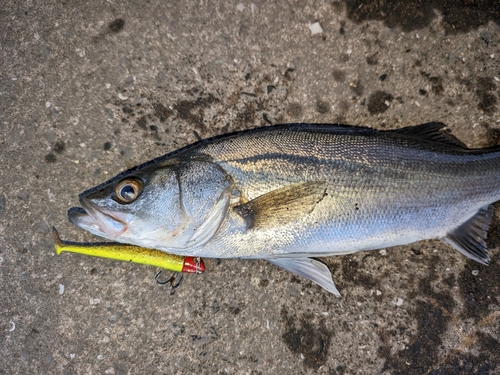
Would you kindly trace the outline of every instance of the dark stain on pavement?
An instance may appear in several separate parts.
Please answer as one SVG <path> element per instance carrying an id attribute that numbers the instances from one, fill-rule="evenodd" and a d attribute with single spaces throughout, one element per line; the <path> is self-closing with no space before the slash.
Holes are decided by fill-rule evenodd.
<path id="1" fill-rule="evenodd" d="M 394 333 L 389 330 L 379 330 L 382 343 L 377 353 L 386 360 L 381 372 L 388 371 L 393 375 L 400 374 L 431 374 L 435 375 L 450 374 L 489 374 L 496 370 L 500 362 L 499 343 L 497 339 L 481 331 L 481 326 L 494 324 L 499 318 L 491 308 L 492 304 L 499 306 L 496 296 L 500 295 L 500 285 L 499 281 L 500 261 L 492 262 L 490 268 L 469 260 L 457 280 L 453 275 L 441 275 L 436 269 L 435 264 L 440 260 L 433 255 L 428 262 L 428 275 L 419 280 L 418 287 L 408 296 L 415 308 L 406 310 L 417 323 L 417 333 L 411 337 L 405 349 L 395 353 L 391 351 L 394 341 Z M 462 325 L 461 320 L 474 320 L 476 329 L 472 332 L 464 330 L 456 348 L 443 353 L 444 337 L 450 329 L 456 330 L 455 326 Z M 448 290 L 458 286 L 465 305 L 458 305 Z M 491 230 L 497 234 L 499 227 L 499 221 L 495 219 Z M 493 238 L 489 242 L 494 245 L 500 243 L 500 238 Z"/>
<path id="2" fill-rule="evenodd" d="M 452 352 L 438 367 L 428 372 L 429 375 L 449 375 L 447 374 L 467 375 L 471 374 L 486 375 L 492 374 L 496 367 L 495 363 L 498 363 L 498 354 L 496 358 L 491 356 L 491 349 L 498 348 L 500 343 L 488 334 L 482 332 L 478 332 L 475 338 L 476 343 L 480 349 L 478 355 L 470 353 L 462 353 L 459 351 Z M 490 350 L 483 351 L 482 348 L 490 348 Z"/>
<path id="3" fill-rule="evenodd" d="M 421 70 L 420 74 L 428 80 L 431 86 L 431 90 L 433 94 L 437 95 L 441 95 L 444 91 L 444 87 L 442 82 L 442 78 L 438 76 L 431 75 L 431 74 Z"/>
<path id="4" fill-rule="evenodd" d="M 98 43 L 104 40 L 104 38 L 108 35 L 112 34 L 116 34 L 123 30 L 123 29 L 125 25 L 125 20 L 121 18 L 118 18 L 108 23 L 108 27 L 101 32 L 97 35 L 95 35 L 92 39 L 94 43 Z"/>
<path id="5" fill-rule="evenodd" d="M 163 123 L 169 117 L 174 113 L 172 110 L 164 106 L 163 104 L 159 103 L 155 103 L 153 106 L 154 110 L 154 114 L 158 117 L 159 121 Z"/>
<path id="6" fill-rule="evenodd" d="M 281 312 L 281 318 L 285 327 L 285 331 L 282 338 L 286 345 L 293 353 L 304 356 L 304 365 L 315 370 L 319 369 L 327 360 L 332 332 L 327 331 L 324 319 L 315 317 L 311 314 L 305 314 L 299 317 L 293 315 L 283 306 Z"/>
<path id="7" fill-rule="evenodd" d="M 64 152 L 65 148 L 65 144 L 61 139 L 54 144 L 53 148 L 52 148 L 54 152 L 58 154 L 62 154 Z"/>
<path id="8" fill-rule="evenodd" d="M 366 263 L 362 262 L 355 261 L 356 255 L 348 255 L 341 258 L 342 265 L 342 277 L 343 283 L 341 284 L 349 283 L 356 286 L 360 285 L 364 287 L 366 290 L 370 290 L 376 287 L 378 287 L 379 283 L 376 279 L 372 277 L 370 273 L 364 271 L 363 269 Z M 366 256 L 373 256 L 371 253 Z"/>
<path id="9" fill-rule="evenodd" d="M 344 82 L 346 78 L 346 74 L 345 71 L 338 69 L 334 69 L 332 72 L 334 80 L 337 82 Z"/>
<path id="10" fill-rule="evenodd" d="M 490 305 L 496 305 L 498 309 L 498 297 L 500 294 L 500 260 L 495 260 L 488 266 L 481 265 L 471 260 L 466 265 L 460 274 L 458 282 L 464 300 L 464 309 L 462 313 L 464 318 L 472 318 L 477 324 L 492 312 L 489 308 Z"/>
<path id="11" fill-rule="evenodd" d="M 61 140 L 60 140 L 56 142 L 52 148 L 51 152 L 50 152 L 44 156 L 46 157 L 44 158 L 47 163 L 54 163 L 58 160 L 55 154 L 62 154 L 65 150 L 65 143 Z"/>
<path id="12" fill-rule="evenodd" d="M 495 92 L 497 85 L 494 78 L 486 76 L 478 76 L 480 77 L 465 79 L 457 79 L 458 83 L 463 84 L 468 91 L 475 93 L 478 99 L 478 108 L 485 113 L 491 115 L 495 113 L 497 109 L 498 98 Z"/>
<path id="13" fill-rule="evenodd" d="M 393 100 L 393 96 L 391 94 L 384 91 L 376 91 L 371 94 L 368 100 L 368 107 L 367 105 L 368 110 L 371 115 L 379 114 L 384 112 L 390 107 L 386 104 L 389 103 Z"/>
<path id="14" fill-rule="evenodd" d="M 389 369 L 392 374 L 425 374 L 435 366 L 440 360 L 439 355 L 440 348 L 443 343 L 442 336 L 446 332 L 448 323 L 451 321 L 455 302 L 448 291 L 436 291 L 430 284 L 439 277 L 434 265 L 440 260 L 434 256 L 429 259 L 429 275 L 420 279 L 418 288 L 409 294 L 409 298 L 416 307 L 408 311 L 417 324 L 417 334 L 411 338 L 405 349 L 393 354 L 391 352 L 392 346 L 389 331 L 381 331 L 380 336 L 385 345 L 379 346 L 378 354 L 386 359 L 381 373 Z"/>
<path id="15" fill-rule="evenodd" d="M 289 104 L 287 108 L 287 113 L 292 117 L 297 117 L 301 116 L 302 112 L 302 108 L 301 104 L 296 102 L 293 102 Z"/>
<path id="16" fill-rule="evenodd" d="M 349 84 L 351 91 L 359 97 L 360 97 L 363 95 L 364 91 L 364 86 L 359 80 L 355 80 Z"/>
<path id="17" fill-rule="evenodd" d="M 317 100 L 316 103 L 316 111 L 321 114 L 325 114 L 329 112 L 330 110 L 330 106 L 328 102 L 321 100 Z"/>
<path id="18" fill-rule="evenodd" d="M 55 155 L 53 155 L 55 154 L 51 152 L 46 155 L 45 156 L 45 161 L 48 163 L 53 163 L 57 161 L 57 159 Z"/>
<path id="19" fill-rule="evenodd" d="M 476 94 L 479 100 L 478 109 L 479 109 L 488 114 L 494 114 L 497 108 L 497 104 L 498 100 L 494 92 L 497 86 L 493 78 L 489 77 L 478 77 L 476 85 Z"/>
<path id="20" fill-rule="evenodd" d="M 428 27 L 434 19 L 438 17 L 437 11 L 442 15 L 441 26 L 449 33 L 464 33 L 487 24 L 490 20 L 500 26 L 500 2 L 496 0 L 412 0 L 405 1 L 394 0 L 345 0 L 347 15 L 350 19 L 357 23 L 369 20 L 382 20 L 387 27 L 400 29 L 407 32 Z"/>
<path id="21" fill-rule="evenodd" d="M 112 32 L 117 33 L 121 31 L 124 28 L 125 22 L 122 18 L 119 18 L 114 20 L 108 24 L 108 27 Z"/>
<path id="22" fill-rule="evenodd" d="M 205 125 L 203 124 L 204 114 L 204 108 L 211 104 L 220 101 L 210 94 L 205 97 L 200 95 L 197 99 L 193 100 L 183 100 L 176 103 L 173 107 L 177 112 L 180 118 L 187 121 L 202 131 L 205 130 Z"/>

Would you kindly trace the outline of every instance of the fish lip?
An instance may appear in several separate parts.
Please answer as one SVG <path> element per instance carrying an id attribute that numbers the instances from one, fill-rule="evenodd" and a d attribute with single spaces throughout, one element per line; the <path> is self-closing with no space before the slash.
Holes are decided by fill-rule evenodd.
<path id="1" fill-rule="evenodd" d="M 92 216 L 96 215 L 103 215 L 110 219 L 119 223 L 126 226 L 126 221 L 122 218 L 120 218 L 118 214 L 112 211 L 106 209 L 95 204 L 91 201 L 85 198 L 81 198 L 80 201 L 83 207 L 84 211 L 85 211 Z"/>
<path id="2" fill-rule="evenodd" d="M 80 200 L 82 207 L 73 207 L 69 209 L 68 214 L 69 221 L 73 224 L 96 235 L 111 239 L 114 239 L 123 233 L 128 229 L 127 221 L 120 217 L 115 213 L 102 207 L 98 206 L 85 198 L 81 197 Z"/>

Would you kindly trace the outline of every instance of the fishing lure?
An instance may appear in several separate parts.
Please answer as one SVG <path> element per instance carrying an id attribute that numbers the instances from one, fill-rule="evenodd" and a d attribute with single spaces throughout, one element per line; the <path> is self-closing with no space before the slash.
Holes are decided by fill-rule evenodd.
<path id="1" fill-rule="evenodd" d="M 203 273 L 205 269 L 204 261 L 200 258 L 194 257 L 187 257 L 169 254 L 159 250 L 146 248 L 138 246 L 113 242 L 82 243 L 66 241 L 61 240 L 57 230 L 53 227 L 53 232 L 56 254 L 59 255 L 63 252 L 69 252 L 104 258 L 124 261 L 141 264 L 145 264 L 176 272 L 189 273 Z"/>

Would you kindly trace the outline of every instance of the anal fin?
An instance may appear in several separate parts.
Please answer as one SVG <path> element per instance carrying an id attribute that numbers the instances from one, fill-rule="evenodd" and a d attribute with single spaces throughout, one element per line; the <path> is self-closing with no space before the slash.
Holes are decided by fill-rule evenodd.
<path id="1" fill-rule="evenodd" d="M 488 265 L 490 261 L 485 240 L 494 209 L 492 205 L 487 205 L 489 206 L 482 207 L 477 213 L 464 223 L 441 239 L 444 242 L 450 245 L 464 255 L 482 264 Z"/>
<path id="2" fill-rule="evenodd" d="M 309 258 L 278 258 L 274 259 L 265 259 L 273 264 L 297 275 L 313 281 L 329 292 L 339 297 L 341 296 L 334 283 L 329 269 L 325 264 L 315 259 Z"/>

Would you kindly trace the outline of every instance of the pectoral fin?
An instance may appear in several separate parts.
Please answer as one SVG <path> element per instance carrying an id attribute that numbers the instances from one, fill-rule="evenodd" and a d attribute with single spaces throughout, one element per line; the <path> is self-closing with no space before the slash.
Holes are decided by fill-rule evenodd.
<path id="1" fill-rule="evenodd" d="M 271 263 L 295 274 L 310 280 L 316 283 L 329 292 L 339 297 L 341 296 L 334 283 L 329 269 L 325 264 L 317 260 L 310 258 L 279 258 L 275 259 L 266 259 Z"/>
<path id="2" fill-rule="evenodd" d="M 326 195 L 326 183 L 322 181 L 312 181 L 304 183 L 294 184 L 275 190 L 258 197 L 242 205 L 235 207 L 234 210 L 246 221 L 248 229 L 257 227 L 268 226 L 277 226 L 282 225 L 304 216 L 313 211 L 315 207 Z"/>
<path id="3" fill-rule="evenodd" d="M 493 206 L 489 205 L 482 208 L 473 216 L 468 220 L 453 231 L 449 233 L 443 238 L 441 240 L 450 245 L 464 255 L 482 264 L 488 265 L 490 261 L 485 241 L 487 235 L 487 231 L 493 214 Z"/>

